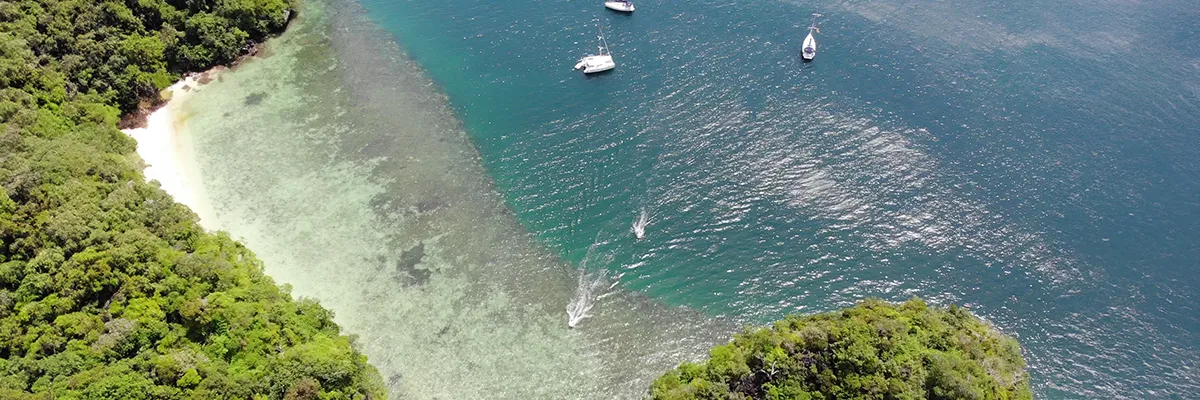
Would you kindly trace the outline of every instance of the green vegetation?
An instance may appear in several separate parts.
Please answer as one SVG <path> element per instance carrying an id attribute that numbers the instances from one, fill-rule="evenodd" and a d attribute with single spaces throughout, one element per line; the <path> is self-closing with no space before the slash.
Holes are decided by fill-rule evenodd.
<path id="1" fill-rule="evenodd" d="M 284 0 L 24 0 L 0 2 L 0 399 L 384 399 L 385 393 L 378 374 L 332 321 L 332 314 L 311 300 L 295 301 L 262 272 L 262 264 L 244 247 L 224 235 L 209 234 L 198 226 L 196 216 L 142 177 L 134 152 L 135 143 L 116 128 L 120 116 L 151 100 L 183 72 L 231 61 L 251 44 L 284 26 L 291 6 Z"/>
<path id="2" fill-rule="evenodd" d="M 753 330 L 737 335 L 731 343 L 714 348 L 707 362 L 700 364 L 687 363 L 657 379 L 650 392 L 655 399 L 1032 399 L 1028 376 L 1018 343 L 961 308 L 933 309 L 917 298 L 895 306 L 879 300 L 869 299 L 852 308 L 836 312 L 807 316 L 790 316 L 768 328 Z"/>
<path id="3" fill-rule="evenodd" d="M 292 8 L 287 0 L 21 0 L 0 2 L 0 87 L 18 89 L 34 96 L 40 105 L 60 105 L 71 97 L 94 94 L 93 101 L 116 105 L 124 113 L 137 109 L 140 100 L 151 98 L 178 78 L 180 72 L 201 70 L 231 61 L 248 50 L 251 44 L 284 27 Z"/>

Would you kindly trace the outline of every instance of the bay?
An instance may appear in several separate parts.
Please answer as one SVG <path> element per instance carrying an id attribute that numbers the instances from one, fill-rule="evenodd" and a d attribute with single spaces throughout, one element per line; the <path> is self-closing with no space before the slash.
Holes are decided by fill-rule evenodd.
<path id="1" fill-rule="evenodd" d="M 268 274 L 334 309 L 399 396 L 417 398 L 627 398 L 641 395 L 652 377 L 680 361 L 698 358 L 742 324 L 762 324 L 791 312 L 829 311 L 870 295 L 896 300 L 918 295 L 940 304 L 965 304 L 1023 342 L 1038 398 L 1186 398 L 1199 390 L 1200 318 L 1196 305 L 1200 199 L 1200 137 L 1200 28 L 1197 8 L 1187 1 L 1042 3 L 974 0 L 965 3 L 640 1 L 635 15 L 611 14 L 592 1 L 527 2 L 362 0 L 306 3 L 301 24 L 271 46 L 271 56 L 242 65 L 188 100 L 187 129 L 219 228 L 245 240 L 264 260 Z M 587 79 L 569 68 L 595 45 L 598 26 L 603 26 L 619 66 L 610 74 Z M 801 63 L 797 52 L 812 12 L 821 12 L 821 53 L 813 63 Z M 566 329 L 566 305 L 578 297 L 592 299 L 594 317 Z M 645 239 L 634 239 L 629 226 L 644 209 L 649 216 Z M 580 297 L 580 286 L 601 289 Z"/>
<path id="2" fill-rule="evenodd" d="M 1199 391 L 1200 315 L 1196 307 L 1200 228 L 1200 130 L 1200 13 L 1193 2 L 1045 2 L 978 0 L 959 2 L 638 1 L 634 15 L 610 13 L 597 3 L 574 1 L 529 2 L 362 0 L 370 16 L 397 39 L 447 93 L 504 196 L 524 225 L 561 255 L 579 264 L 598 241 L 605 243 L 614 261 L 598 267 L 622 274 L 621 286 L 664 301 L 745 323 L 764 323 L 788 313 L 831 310 L 870 295 L 898 300 L 917 295 L 942 303 L 963 303 L 1021 339 L 1031 364 L 1036 395 L 1046 398 L 1183 398 Z M 587 79 L 569 67 L 594 46 L 598 26 L 603 26 L 619 67 L 612 74 Z M 813 12 L 823 13 L 818 60 L 802 64 L 797 53 Z M 643 208 L 651 216 L 645 240 L 635 241 L 625 232 Z"/>

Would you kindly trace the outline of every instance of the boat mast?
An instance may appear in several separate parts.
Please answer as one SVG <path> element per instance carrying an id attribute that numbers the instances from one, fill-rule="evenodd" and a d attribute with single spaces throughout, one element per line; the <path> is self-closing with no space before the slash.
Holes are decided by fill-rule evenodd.
<path id="1" fill-rule="evenodd" d="M 599 38 L 601 42 L 600 49 L 600 55 L 610 54 L 612 53 L 608 50 L 608 46 L 604 37 L 603 33 L 602 26 L 598 26 L 599 28 Z"/>
<path id="2" fill-rule="evenodd" d="M 816 21 L 818 17 L 822 16 L 822 14 L 817 13 L 813 13 L 813 18 L 809 28 L 811 34 L 812 31 L 817 29 L 816 25 Z"/>

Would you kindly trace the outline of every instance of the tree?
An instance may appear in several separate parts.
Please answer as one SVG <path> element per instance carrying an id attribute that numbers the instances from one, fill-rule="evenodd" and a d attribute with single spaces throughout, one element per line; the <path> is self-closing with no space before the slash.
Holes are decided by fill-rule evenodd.
<path id="1" fill-rule="evenodd" d="M 714 348 L 708 361 L 702 364 L 685 364 L 657 379 L 649 392 L 654 399 L 959 399 L 1002 400 L 1031 399 L 1028 376 L 1018 343 L 956 305 L 945 309 L 931 308 L 918 298 L 897 305 L 874 299 L 865 300 L 854 307 L 835 312 L 806 316 L 789 316 L 768 328 L 752 329 L 736 336 L 731 343 Z"/>
<path id="2" fill-rule="evenodd" d="M 278 0 L 260 0 L 167 2 L 163 1 L 20 0 L 0 3 L 0 399 L 224 399 L 231 398 L 382 399 L 386 395 L 378 373 L 332 320 L 333 314 L 312 300 L 295 300 L 262 272 L 263 267 L 250 251 L 225 235 L 206 232 L 198 225 L 196 216 L 143 177 L 133 152 L 135 143 L 116 128 L 120 115 L 156 100 L 157 92 L 189 69 L 202 69 L 234 58 L 251 43 L 283 28 L 289 9 Z"/>

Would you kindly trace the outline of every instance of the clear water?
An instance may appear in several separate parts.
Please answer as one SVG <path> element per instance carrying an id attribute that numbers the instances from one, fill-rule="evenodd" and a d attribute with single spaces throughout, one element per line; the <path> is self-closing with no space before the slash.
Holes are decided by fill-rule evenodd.
<path id="1" fill-rule="evenodd" d="M 526 227 L 566 258 L 578 263 L 597 236 L 625 234 L 643 206 L 653 215 L 644 240 L 623 239 L 615 245 L 613 262 L 596 266 L 625 274 L 620 285 L 674 305 L 685 305 L 743 322 L 762 323 L 790 312 L 827 310 L 869 295 L 900 299 L 913 295 L 966 304 L 1023 340 L 1032 368 L 1036 393 L 1044 398 L 1187 397 L 1200 393 L 1200 274 L 1200 58 L 1200 10 L 1192 0 L 1063 2 L 975 0 L 952 2 L 639 1 L 636 14 L 620 16 L 591 1 L 502 2 L 479 0 L 425 1 L 363 0 L 372 18 L 398 40 L 448 94 L 499 187 Z M 569 69 L 578 57 L 594 49 L 597 24 L 603 25 L 619 66 L 612 74 L 588 79 Z M 817 61 L 801 64 L 798 53 L 811 12 L 824 12 Z"/>
<path id="2" fill-rule="evenodd" d="M 842 2 L 639 1 L 635 15 L 608 13 L 597 1 L 536 2 L 360 0 L 359 4 L 308 5 L 306 22 L 273 45 L 274 56 L 247 64 L 196 94 L 188 127 L 219 227 L 243 238 L 267 263 L 268 273 L 335 309 L 400 396 L 416 398 L 629 398 L 641 394 L 652 376 L 681 360 L 697 357 L 741 323 L 762 323 L 789 313 L 828 310 L 870 295 L 899 300 L 913 295 L 967 305 L 1023 341 L 1039 398 L 1188 398 L 1200 392 L 1200 277 L 1195 273 L 1200 247 L 1200 11 L 1191 0 L 1057 3 L 981 0 L 954 3 Z M 587 79 L 569 68 L 594 46 L 597 24 L 603 25 L 619 66 L 611 73 Z M 566 310 L 581 285 L 603 289 L 577 330 L 566 329 Z M 800 63 L 798 52 L 811 12 L 823 12 L 820 54 L 814 63 Z M 629 229 L 644 208 L 650 216 L 644 239 L 636 240 Z M 601 274 L 618 283 L 614 289 L 592 284 Z"/>
<path id="3" fill-rule="evenodd" d="M 585 275 L 544 248 L 523 230 L 485 175 L 462 127 L 429 79 L 349 3 L 306 3 L 302 19 L 283 37 L 271 43 L 266 58 L 253 60 L 192 93 L 182 107 L 184 141 L 191 147 L 212 215 L 204 223 L 244 240 L 264 262 L 269 275 L 292 286 L 294 295 L 315 298 L 336 312 L 336 321 L 358 338 L 359 346 L 380 370 L 395 398 L 630 398 L 644 394 L 652 378 L 684 359 L 698 358 L 735 328 L 683 308 L 667 307 L 636 294 L 601 287 L 588 295 L 601 301 L 575 329 L 567 329 L 567 307 L 581 281 L 594 282 L 600 274 Z M 596 259 L 605 259 L 604 245 L 597 245 Z"/>

